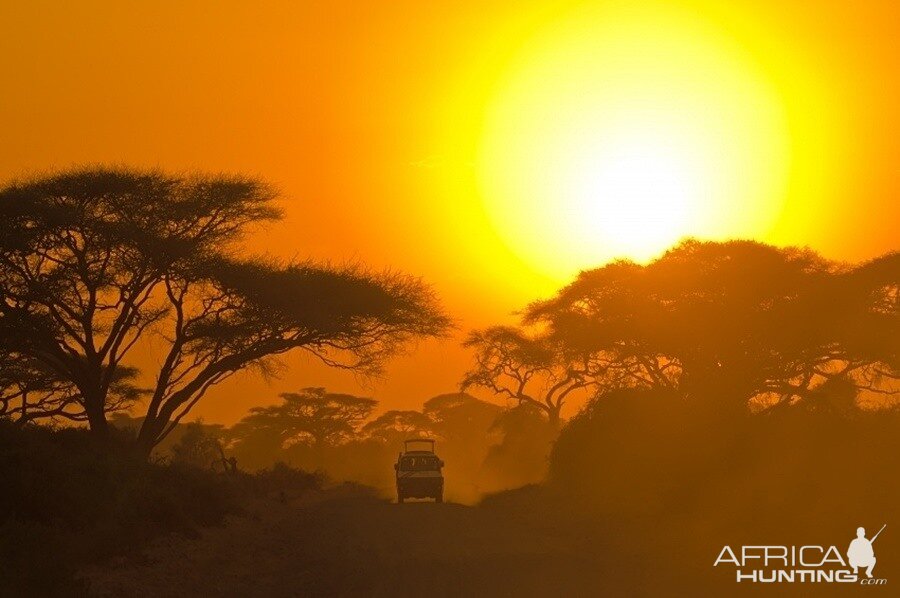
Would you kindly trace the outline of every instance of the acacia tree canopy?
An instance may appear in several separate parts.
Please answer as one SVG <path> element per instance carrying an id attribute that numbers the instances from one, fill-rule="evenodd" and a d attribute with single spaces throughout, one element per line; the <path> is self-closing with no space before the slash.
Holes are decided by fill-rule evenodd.
<path id="1" fill-rule="evenodd" d="M 280 439 L 281 446 L 304 442 L 312 445 L 319 449 L 339 444 L 354 437 L 363 421 L 367 419 L 377 405 L 377 400 L 347 394 L 331 393 L 320 387 L 303 388 L 298 393 L 281 393 L 282 403 L 274 406 L 253 408 L 248 416 L 235 425 L 231 432 L 233 438 L 239 440 L 262 431 Z"/>
<path id="2" fill-rule="evenodd" d="M 521 406 L 529 406 L 537 409 L 545 415 L 553 428 L 560 426 L 560 412 L 570 394 L 590 386 L 595 381 L 590 375 L 588 360 L 576 354 L 571 358 L 563 352 L 553 338 L 543 333 L 534 333 L 518 328 L 506 326 L 496 326 L 472 332 L 463 345 L 474 350 L 474 365 L 465 375 L 460 386 L 464 390 L 473 387 L 482 387 L 502 397 L 516 401 Z"/>
<path id="3" fill-rule="evenodd" d="M 394 446 L 399 445 L 402 441 L 413 438 L 425 438 L 437 436 L 435 431 L 436 423 L 420 411 L 410 410 L 389 410 L 364 425 L 361 431 L 366 437 L 383 444 Z"/>
<path id="4" fill-rule="evenodd" d="M 256 259 L 236 259 L 241 241 L 252 226 L 279 219 L 274 190 L 259 180 L 240 176 L 175 175 L 122 168 L 80 168 L 43 178 L 13 183 L 0 190 L 0 324 L 4 354 L 40 363 L 76 397 L 93 432 L 105 436 L 112 388 L 126 357 L 142 337 L 152 334 L 163 340 L 165 349 L 149 395 L 137 445 L 147 454 L 212 386 L 245 367 L 271 368 L 273 357 L 294 349 L 306 350 L 331 365 L 373 373 L 409 340 L 442 334 L 450 324 L 430 290 L 417 279 L 396 274 L 372 274 L 356 268 L 338 268 L 307 263 L 284 264 Z"/>
<path id="5" fill-rule="evenodd" d="M 774 247 L 744 240 L 719 243 L 688 240 L 645 266 L 623 259 L 583 273 L 553 298 L 530 305 L 519 327 L 499 326 L 473 332 L 464 344 L 474 350 L 475 365 L 464 377 L 462 387 L 478 386 L 544 411 L 553 422 L 569 393 L 585 388 L 598 395 L 625 388 L 654 388 L 737 412 L 780 408 L 800 403 L 821 405 L 825 398 L 846 404 L 850 391 L 895 395 L 900 366 L 900 254 L 888 254 L 870 262 L 853 266 L 828 261 L 810 250 Z"/>
<path id="6" fill-rule="evenodd" d="M 646 266 L 623 261 L 585 272 L 551 299 L 533 304 L 526 313 L 525 324 L 540 327 L 570 355 L 580 355 L 594 365 L 593 375 L 611 388 L 631 385 L 676 388 L 684 398 L 711 399 L 743 410 L 750 404 L 763 409 L 805 401 L 824 383 L 837 379 L 849 380 L 859 389 L 888 394 L 895 393 L 900 351 L 900 254 L 890 254 L 856 267 L 828 261 L 810 250 L 774 247 L 750 241 L 714 242 L 686 241 Z"/>

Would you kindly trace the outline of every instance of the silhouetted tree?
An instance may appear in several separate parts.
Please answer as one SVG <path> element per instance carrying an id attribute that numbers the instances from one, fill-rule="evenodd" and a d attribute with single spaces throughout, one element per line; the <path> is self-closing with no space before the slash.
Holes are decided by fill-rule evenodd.
<path id="1" fill-rule="evenodd" d="M 498 326 L 471 333 L 463 346 L 474 349 L 475 366 L 464 376 L 461 386 L 463 390 L 474 386 L 485 388 L 500 396 L 516 401 L 520 405 L 530 405 L 544 413 L 553 428 L 558 430 L 560 423 L 560 414 L 566 399 L 571 393 L 585 388 L 595 382 L 596 378 L 590 375 L 587 359 L 570 359 L 560 351 L 553 338 L 542 334 L 529 334 L 521 329 L 504 326 Z"/>
<path id="2" fill-rule="evenodd" d="M 279 448 L 302 443 L 312 446 L 321 464 L 322 453 L 328 447 L 340 444 L 356 437 L 362 422 L 367 419 L 377 404 L 377 400 L 347 394 L 329 393 L 323 388 L 304 388 L 298 393 L 284 393 L 280 395 L 284 402 L 278 405 L 250 409 L 250 414 L 232 428 L 231 434 L 237 441 L 263 432 L 268 435 L 279 440 Z"/>
<path id="3" fill-rule="evenodd" d="M 851 381 L 859 389 L 882 393 L 895 393 L 900 351 L 898 292 L 900 285 L 900 254 L 890 254 L 872 262 L 853 267 L 828 261 L 809 250 L 781 249 L 745 240 L 722 243 L 687 241 L 645 266 L 622 260 L 584 273 L 551 300 L 535 303 L 527 312 L 525 322 L 542 328 L 569 356 L 580 356 L 589 366 L 587 374 L 606 382 L 605 389 L 627 387 L 677 389 L 682 397 L 716 402 L 743 411 L 749 403 L 758 410 L 803 402 L 815 396 L 815 390 L 832 379 Z"/>
<path id="4" fill-rule="evenodd" d="M 390 410 L 365 424 L 361 431 L 363 435 L 380 443 L 391 445 L 399 445 L 403 440 L 420 437 L 432 437 L 436 435 L 435 422 L 421 412 L 412 410 Z"/>
<path id="5" fill-rule="evenodd" d="M 452 438 L 455 443 L 464 444 L 471 442 L 484 442 L 486 433 L 499 415 L 504 411 L 501 407 L 478 399 L 466 393 L 449 393 L 436 396 L 426 401 L 423 406 L 422 413 L 432 421 L 436 432 L 443 438 Z"/>
<path id="6" fill-rule="evenodd" d="M 223 432 L 223 442 L 229 454 L 235 456 L 245 469 L 257 470 L 269 467 L 283 458 L 284 442 L 276 430 L 269 428 L 261 417 L 248 422 L 249 415 Z"/>
<path id="7" fill-rule="evenodd" d="M 422 411 L 434 424 L 435 433 L 444 440 L 439 447 L 440 454 L 446 463 L 445 475 L 454 481 L 454 491 L 473 498 L 478 495 L 478 473 L 491 442 L 490 429 L 497 417 L 503 412 L 503 408 L 479 399 L 466 393 L 449 393 L 433 397 L 424 403 Z"/>
<path id="8" fill-rule="evenodd" d="M 440 334 L 448 324 L 430 291 L 417 279 L 391 274 L 374 275 L 356 269 L 233 259 L 237 243 L 252 225 L 278 219 L 274 191 L 258 180 L 237 176 L 171 176 L 155 171 L 87 167 L 8 186 L 0 190 L 0 325 L 4 352 L 43 364 L 55 378 L 71 384 L 92 431 L 105 438 L 111 389 L 127 354 L 151 330 L 167 343 L 136 441 L 144 455 L 170 432 L 212 386 L 247 366 L 271 371 L 272 357 L 301 348 L 328 364 L 366 372 L 377 371 L 381 363 L 411 338 Z"/>
<path id="9" fill-rule="evenodd" d="M 558 431 L 550 425 L 543 410 L 528 402 L 524 402 L 500 414 L 492 425 L 490 431 L 493 436 L 498 437 L 498 441 L 489 448 L 483 464 L 483 485 L 492 484 L 498 489 L 540 482 L 545 478 L 550 451 Z"/>
<path id="10" fill-rule="evenodd" d="M 21 424 L 40 420 L 82 422 L 88 421 L 79 390 L 69 381 L 61 378 L 40 361 L 16 354 L 9 354 L 0 359 L 0 417 L 8 418 Z M 136 368 L 120 366 L 111 378 L 107 401 L 107 414 L 126 410 L 148 392 L 134 384 L 139 372 Z"/>
<path id="11" fill-rule="evenodd" d="M 56 416 L 77 421 L 84 419 L 84 412 L 78 400 L 77 391 L 70 385 L 54 376 L 52 372 L 39 361 L 15 355 L 8 354 L 0 357 L 0 416 L 24 423 L 33 419 Z"/>
<path id="12" fill-rule="evenodd" d="M 181 436 L 171 449 L 173 463 L 204 469 L 209 469 L 217 467 L 221 468 L 225 459 L 223 449 L 220 440 L 222 433 L 222 426 L 204 424 L 200 419 L 185 425 Z"/>

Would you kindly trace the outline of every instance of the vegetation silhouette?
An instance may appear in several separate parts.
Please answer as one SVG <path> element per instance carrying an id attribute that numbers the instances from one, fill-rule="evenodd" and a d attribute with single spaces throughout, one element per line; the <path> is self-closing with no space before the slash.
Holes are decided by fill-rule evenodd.
<path id="1" fill-rule="evenodd" d="M 222 425 L 205 425 L 199 420 L 184 425 L 182 434 L 170 449 L 172 463 L 193 468 L 227 471 L 231 471 L 230 462 L 225 456 L 221 440 L 223 429 Z"/>
<path id="2" fill-rule="evenodd" d="M 900 359 L 897 283 L 900 273 L 900 254 L 890 254 L 855 267 L 828 261 L 809 250 L 781 249 L 750 241 L 715 243 L 690 240 L 681 244 L 646 266 L 622 260 L 582 274 L 554 298 L 531 305 L 525 314 L 524 323 L 540 327 L 551 342 L 560 344 L 562 353 L 583 363 L 597 393 L 624 388 L 672 389 L 684 400 L 710 403 L 716 408 L 737 413 L 774 410 L 822 399 L 829 385 L 849 384 L 862 393 L 894 396 Z"/>
<path id="3" fill-rule="evenodd" d="M 548 423 L 543 411 L 528 403 L 524 403 L 502 412 L 491 426 L 491 433 L 499 438 L 489 448 L 482 464 L 480 488 L 482 492 L 496 492 L 507 489 L 541 482 L 546 478 L 550 451 L 559 432 Z"/>
<path id="4" fill-rule="evenodd" d="M 254 226 L 279 219 L 274 190 L 259 180 L 243 176 L 175 175 L 124 168 L 87 167 L 8 185 L 0 190 L 0 336 L 5 359 L 33 363 L 53 379 L 42 395 L 52 402 L 41 410 L 61 416 L 54 404 L 66 403 L 66 411 L 86 420 L 93 434 L 108 437 L 107 413 L 124 405 L 111 391 L 130 352 L 142 338 L 152 333 L 166 342 L 135 440 L 136 450 L 146 456 L 213 386 L 246 367 L 272 372 L 273 358 L 299 348 L 330 364 L 370 374 L 411 339 L 442 334 L 450 324 L 429 289 L 414 277 L 303 263 L 281 264 L 265 259 L 234 258 L 243 236 Z M 3 395 L 23 397 L 20 384 L 14 381 Z"/>
<path id="5" fill-rule="evenodd" d="M 567 398 L 571 393 L 585 388 L 592 383 L 586 364 L 580 364 L 561 351 L 555 338 L 507 326 L 497 326 L 472 332 L 463 345 L 475 350 L 475 365 L 463 378 L 460 388 L 483 387 L 501 397 L 515 401 L 521 405 L 529 405 L 544 412 L 552 428 L 557 431 L 561 424 L 561 412 Z"/>
<path id="6" fill-rule="evenodd" d="M 175 574 L 189 590 L 209 587 L 224 561 L 207 570 L 190 560 L 197 545 L 217 554 L 221 540 L 248 569 L 231 590 L 280 594 L 402 593 L 440 586 L 455 594 L 670 594 L 689 580 L 690 593 L 731 594 L 746 589 L 710 566 L 722 544 L 842 543 L 863 518 L 886 521 L 900 502 L 900 486 L 886 456 L 897 454 L 900 408 L 900 255 L 892 253 L 858 265 L 833 262 L 808 249 L 779 248 L 751 241 L 685 241 L 644 266 L 624 259 L 584 272 L 552 297 L 529 304 L 517 326 L 493 326 L 472 332 L 465 341 L 475 361 L 456 392 L 430 398 L 418 409 L 379 411 L 377 401 L 315 387 L 280 394 L 280 404 L 255 408 L 232 428 L 184 420 L 194 405 L 217 383 L 245 368 L 273 374 L 278 356 L 298 348 L 331 365 L 370 375 L 410 340 L 443 334 L 451 325 L 429 288 L 415 278 L 346 268 L 235 258 L 248 231 L 278 218 L 274 190 L 256 179 L 96 167 L 6 185 L 0 193 L 0 473 L 6 485 L 0 497 L 0 590 L 13 595 L 115 587 L 161 594 Z M 473 509 L 451 504 L 429 509 L 389 509 L 375 494 L 393 495 L 393 464 L 403 439 L 424 436 L 439 439 L 449 501 L 473 503 L 493 491 Z M 168 531 L 187 536 L 180 561 L 159 561 L 166 574 L 119 566 L 115 584 L 95 561 L 136 550 Z M 165 348 L 155 370 L 139 372 L 132 361 L 134 349 L 154 334 Z M 878 575 L 898 573 L 891 535 L 879 540 Z M 197 533 L 257 504 L 265 507 L 217 536 Z M 506 408 L 463 392 L 476 387 L 505 400 Z M 51 575 L 42 574 L 35 553 L 59 563 Z M 567 422 L 562 411 L 578 397 L 586 404 Z M 261 578 L 254 558 L 271 557 Z"/>
<path id="7" fill-rule="evenodd" d="M 363 435 L 379 443 L 390 446 L 400 446 L 403 441 L 410 438 L 426 438 L 436 436 L 438 423 L 426 414 L 419 411 L 409 410 L 389 410 L 364 425 L 361 431 Z"/>
<path id="8" fill-rule="evenodd" d="M 252 408 L 250 414 L 229 430 L 229 435 L 238 444 L 250 437 L 267 436 L 277 439 L 277 448 L 281 449 L 307 441 L 315 453 L 318 468 L 324 467 L 324 452 L 327 447 L 334 447 L 351 439 L 359 428 L 361 423 L 369 416 L 378 403 L 373 399 L 326 392 L 324 388 L 306 388 L 297 393 L 281 393 L 282 403 L 276 406 Z"/>
<path id="9" fill-rule="evenodd" d="M 230 428 L 219 430 L 212 426 L 191 424 L 208 436 L 206 443 L 212 446 L 220 439 L 226 453 L 236 460 L 241 469 L 253 472 L 279 463 L 310 470 L 321 470 L 332 478 L 362 483 L 377 488 L 384 497 L 393 496 L 394 479 L 391 466 L 407 438 L 437 438 L 446 461 L 449 497 L 457 501 L 473 503 L 485 492 L 507 489 L 540 480 L 546 469 L 549 440 L 545 434 L 546 422 L 535 411 L 507 410 L 464 393 L 451 393 L 434 397 L 424 402 L 421 410 L 390 410 L 375 416 L 377 402 L 367 398 L 329 392 L 322 388 L 306 388 L 297 393 L 282 393 L 282 404 L 252 409 L 247 416 Z M 163 452 L 179 450 L 168 444 L 162 444 Z M 173 432 L 182 440 L 186 433 Z"/>
<path id="10" fill-rule="evenodd" d="M 525 331 L 582 365 L 595 395 L 562 430 L 552 449 L 547 480 L 538 491 L 530 488 L 489 499 L 484 508 L 495 504 L 505 512 L 532 510 L 563 530 L 577 520 L 600 544 L 582 548 L 603 564 L 603 577 L 589 587 L 642 595 L 667 594 L 689 582 L 692 593 L 734 594 L 754 589 L 734 584 L 734 571 L 712 571 L 713 554 L 724 545 L 838 544 L 859 517 L 879 518 L 895 512 L 900 486 L 886 456 L 898 451 L 900 348 L 900 256 L 892 253 L 856 266 L 831 262 L 808 250 L 777 248 L 745 241 L 719 243 L 686 241 L 645 266 L 623 261 L 585 272 L 551 299 L 533 303 L 522 317 Z M 896 565 L 882 575 L 900 572 Z"/>

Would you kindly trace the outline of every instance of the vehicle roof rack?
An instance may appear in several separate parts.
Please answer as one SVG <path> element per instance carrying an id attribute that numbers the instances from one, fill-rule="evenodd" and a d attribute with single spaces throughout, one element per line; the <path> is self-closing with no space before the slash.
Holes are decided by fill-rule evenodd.
<path id="1" fill-rule="evenodd" d="M 434 453 L 435 440 L 428 438 L 416 438 L 412 439 L 408 439 L 404 441 L 404 452 L 408 453 L 411 452 L 427 452 Z M 413 443 L 421 443 L 428 444 L 429 448 L 426 450 L 412 450 L 408 447 Z"/>

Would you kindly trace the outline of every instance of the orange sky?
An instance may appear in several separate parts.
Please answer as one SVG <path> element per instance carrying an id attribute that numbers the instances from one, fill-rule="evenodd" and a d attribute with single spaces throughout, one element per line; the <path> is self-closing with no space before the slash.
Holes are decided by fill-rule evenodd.
<path id="1" fill-rule="evenodd" d="M 124 163 L 175 170 L 242 171 L 276 182 L 283 192 L 286 221 L 251 241 L 255 252 L 363 263 L 417 273 L 433 284 L 462 330 L 510 320 L 509 313 L 560 285 L 577 268 L 609 259 L 603 252 L 550 270 L 535 263 L 494 214 L 478 175 L 489 117 L 517 67 L 540 49 L 549 32 L 574 31 L 569 24 L 591 14 L 580 36 L 603 35 L 604 19 L 628 10 L 629 2 L 420 2 L 99 2 L 0 2 L 0 177 L 7 178 L 78 163 Z M 791 137 L 785 195 L 767 228 L 756 235 L 764 241 L 809 245 L 834 258 L 858 260 L 898 247 L 900 107 L 900 11 L 896 2 L 734 1 L 675 0 L 653 3 L 665 19 L 651 19 L 635 33 L 634 47 L 651 49 L 683 21 L 696 24 L 736 56 L 773 95 Z M 243 375 L 210 394 L 196 411 L 210 421 L 233 422 L 250 406 L 273 401 L 277 393 L 312 384 L 375 396 L 387 407 L 414 407 L 435 394 L 452 391 L 468 362 L 456 340 L 423 343 L 412 355 L 394 360 L 382 381 L 364 381 L 293 358 L 282 379 L 267 383 Z M 549 238 L 536 238 L 534 247 L 553 247 Z M 695 52 L 716 54 L 717 45 L 702 46 Z M 750 204 L 726 208 L 753 211 Z"/>

